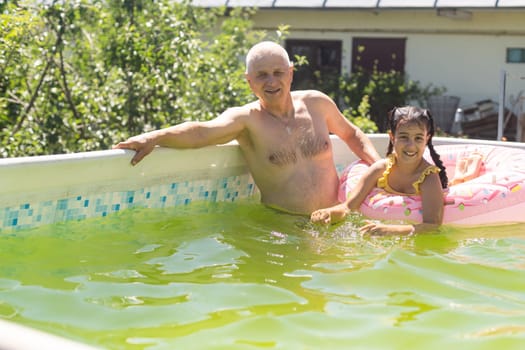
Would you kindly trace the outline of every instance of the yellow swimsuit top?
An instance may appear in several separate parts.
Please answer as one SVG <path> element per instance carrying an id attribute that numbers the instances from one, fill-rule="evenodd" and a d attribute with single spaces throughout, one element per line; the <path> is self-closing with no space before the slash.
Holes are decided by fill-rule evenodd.
<path id="1" fill-rule="evenodd" d="M 377 183 L 377 187 L 385 189 L 389 193 L 401 195 L 411 195 L 413 194 L 402 193 L 395 190 L 391 188 L 388 182 L 388 177 L 391 171 L 392 167 L 395 164 L 396 160 L 394 153 L 387 156 L 387 166 L 382 176 L 378 179 Z M 434 165 L 430 165 L 423 170 L 417 181 L 412 184 L 415 190 L 415 194 L 418 195 L 420 194 L 420 185 L 425 179 L 429 174 L 436 173 L 440 173 L 440 168 Z"/>

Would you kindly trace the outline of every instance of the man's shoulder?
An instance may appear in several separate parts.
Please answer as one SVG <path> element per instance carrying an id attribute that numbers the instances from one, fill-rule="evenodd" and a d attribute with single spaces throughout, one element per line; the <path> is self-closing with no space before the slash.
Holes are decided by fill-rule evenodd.
<path id="1" fill-rule="evenodd" d="M 224 111 L 223 115 L 227 115 L 232 117 L 236 117 L 249 116 L 252 112 L 260 110 L 260 106 L 258 102 L 256 100 L 255 102 L 251 102 L 241 106 L 230 107 Z"/>
<path id="2" fill-rule="evenodd" d="M 309 90 L 295 90 L 291 92 L 292 95 L 295 99 L 295 97 L 300 98 L 325 98 L 328 96 L 322 92 L 318 90 L 311 89 Z"/>
<path id="3" fill-rule="evenodd" d="M 331 100 L 327 95 L 322 92 L 318 90 L 312 90 L 296 90 L 291 92 L 293 100 L 301 100 L 305 102 L 306 103 L 311 102 L 315 102 L 319 103 L 323 101 L 329 101 Z"/>

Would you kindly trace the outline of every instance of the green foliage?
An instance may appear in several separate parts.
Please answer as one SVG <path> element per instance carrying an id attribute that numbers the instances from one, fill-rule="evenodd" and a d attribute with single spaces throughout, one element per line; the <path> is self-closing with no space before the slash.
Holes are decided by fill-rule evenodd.
<path id="1" fill-rule="evenodd" d="M 0 80 L 0 156 L 6 157 L 62 153 L 106 149 L 131 135 L 193 119 L 205 120 L 213 118 L 228 107 L 245 103 L 254 98 L 244 80 L 244 63 L 242 59 L 249 47 L 266 37 L 266 33 L 253 30 L 249 17 L 253 10 L 240 9 L 227 13 L 225 8 L 205 9 L 169 0 L 73 0 L 67 1 L 49 1 L 35 7 L 6 5 L 1 16 L 0 67 L 3 73 Z M 220 35 L 213 35 L 220 25 Z"/>
<path id="2" fill-rule="evenodd" d="M 339 96 L 343 96 L 344 105 L 350 109 L 351 116 L 359 109 L 365 96 L 367 96 L 367 103 L 370 107 L 368 116 L 377 126 L 380 132 L 385 132 L 387 129 L 387 123 L 386 116 L 388 111 L 397 106 L 401 106 L 409 104 L 417 104 L 424 107 L 429 96 L 442 94 L 445 90 L 431 85 L 423 86 L 417 81 L 408 80 L 405 74 L 393 70 L 388 72 L 383 72 L 375 69 L 370 73 L 361 69 L 351 75 L 341 78 L 339 88 Z"/>
<path id="3" fill-rule="evenodd" d="M 362 130 L 363 132 L 368 133 L 374 133 L 378 131 L 377 125 L 371 120 L 370 113 L 369 95 L 364 95 L 361 100 L 359 106 L 355 109 L 348 108 L 343 110 L 343 115 Z"/>
<path id="4" fill-rule="evenodd" d="M 31 55 L 30 48 L 26 43 L 32 39 L 37 33 L 38 22 L 29 12 L 14 6 L 6 5 L 9 10 L 9 14 L 4 13 L 0 14 L 0 70 L 3 74 L 0 75 L 0 106 L 2 113 L 0 113 L 0 127 L 11 122 L 10 115 L 22 112 L 22 106 L 16 103 L 16 94 L 23 93 L 24 87 L 20 86 L 21 80 L 28 69 L 27 64 L 27 57 Z M 33 63 L 39 65 L 39 60 Z"/>
<path id="5" fill-rule="evenodd" d="M 210 120 L 229 107 L 249 102 L 254 98 L 244 79 L 244 55 L 251 46 L 262 39 L 280 41 L 288 34 L 288 26 L 281 26 L 273 37 L 264 32 L 254 30 L 250 19 L 254 9 L 201 8 L 192 6 L 187 2 L 167 0 L 62 0 L 36 1 L 34 7 L 27 1 L 0 2 L 0 112 L 0 157 L 8 157 L 63 153 L 106 149 L 131 135 L 179 123 L 186 120 Z M 383 131 L 386 111 L 395 105 L 402 105 L 414 100 L 425 101 L 428 96 L 440 92 L 432 87 L 422 87 L 416 82 L 407 82 L 400 73 L 358 72 L 340 79 L 317 76 L 317 87 L 338 101 L 346 116 L 367 132 Z M 308 64 L 304 57 L 294 57 L 296 66 Z"/>

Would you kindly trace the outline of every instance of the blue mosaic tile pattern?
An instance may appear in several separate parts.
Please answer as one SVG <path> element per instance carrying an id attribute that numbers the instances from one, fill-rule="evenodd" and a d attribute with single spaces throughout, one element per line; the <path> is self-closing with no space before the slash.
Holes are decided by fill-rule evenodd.
<path id="1" fill-rule="evenodd" d="M 66 198 L 36 202 L 22 203 L 16 206 L 0 208 L 0 233 L 3 233 L 71 220 L 80 220 L 95 217 L 104 217 L 118 211 L 134 207 L 155 208 L 170 207 L 189 204 L 194 201 L 228 201 L 232 202 L 237 199 L 250 197 L 257 191 L 252 179 L 248 174 L 217 179 L 212 179 L 155 185 L 132 191 L 110 192 L 85 195 L 81 194 Z M 343 164 L 336 164 L 336 168 L 339 173 L 347 166 Z"/>
<path id="2" fill-rule="evenodd" d="M 345 170 L 348 165 L 349 164 L 336 164 L 336 171 L 337 171 L 340 176 L 344 170 Z"/>
<path id="3" fill-rule="evenodd" d="M 239 198 L 246 198 L 254 195 L 255 187 L 250 176 L 245 175 L 216 179 L 190 181 L 152 186 L 133 191 L 111 192 L 88 195 L 81 194 L 71 197 L 34 203 L 30 202 L 11 207 L 0 208 L 0 233 L 22 229 L 26 229 L 42 225 L 71 220 L 80 220 L 93 217 L 103 217 L 115 212 L 133 207 L 158 208 L 186 205 L 194 201 L 234 201 Z"/>

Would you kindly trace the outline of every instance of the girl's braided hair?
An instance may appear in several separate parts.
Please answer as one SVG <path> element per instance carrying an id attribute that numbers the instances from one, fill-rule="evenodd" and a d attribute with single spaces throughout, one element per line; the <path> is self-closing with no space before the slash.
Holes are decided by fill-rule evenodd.
<path id="1" fill-rule="evenodd" d="M 424 126 L 430 136 L 427 143 L 430 154 L 434 163 L 440 170 L 439 174 L 443 189 L 448 187 L 448 179 L 445 167 L 440 159 L 440 155 L 436 152 L 432 143 L 432 139 L 435 131 L 433 118 L 429 110 L 411 106 L 406 106 L 404 107 L 396 107 L 388 112 L 388 126 L 394 136 L 400 121 L 412 121 Z M 393 144 L 391 139 L 388 146 L 387 155 L 391 154 L 393 151 Z"/>

